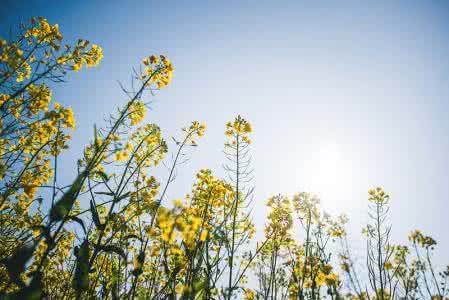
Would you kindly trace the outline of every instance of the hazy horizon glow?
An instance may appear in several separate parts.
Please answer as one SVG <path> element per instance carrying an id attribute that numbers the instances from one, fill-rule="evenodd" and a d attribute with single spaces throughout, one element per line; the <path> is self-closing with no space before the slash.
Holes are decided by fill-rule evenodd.
<path id="1" fill-rule="evenodd" d="M 439 243 L 438 257 L 444 262 L 444 249 L 449 249 L 447 206 L 449 190 L 449 56 L 449 6 L 443 1 L 358 2 L 310 4 L 300 1 L 237 1 L 215 2 L 199 1 L 192 4 L 181 1 L 132 1 L 124 5 L 122 1 L 29 1 L 25 3 L 8 0 L 2 6 L 0 22 L 1 36 L 7 35 L 9 28 L 20 20 L 27 21 L 32 15 L 43 16 L 53 23 L 58 23 L 66 39 L 73 42 L 80 36 L 102 46 L 105 58 L 97 69 L 84 70 L 70 77 L 67 84 L 56 87 L 54 99 L 73 107 L 79 128 L 73 135 L 72 149 L 64 161 L 65 169 L 73 170 L 75 162 L 92 131 L 93 123 L 101 124 L 104 117 L 126 101 L 116 81 L 128 84 L 132 67 L 137 66 L 143 57 L 154 53 L 166 54 L 175 64 L 174 80 L 168 89 L 157 93 L 146 121 L 159 123 L 167 139 L 193 120 L 205 122 L 208 126 L 205 138 L 191 155 L 191 160 L 179 170 L 179 175 L 169 194 L 173 199 L 189 192 L 193 176 L 200 168 L 210 168 L 222 176 L 224 128 L 226 122 L 240 113 L 253 124 L 255 187 L 254 212 L 259 228 L 263 225 L 264 203 L 269 196 L 279 193 L 290 195 L 298 191 L 311 190 L 322 195 L 323 208 L 333 214 L 346 212 L 350 219 L 349 231 L 357 237 L 367 219 L 367 189 L 382 185 L 391 195 L 390 219 L 393 223 L 393 241 L 404 242 L 409 231 L 418 228 L 434 236 Z M 68 181 L 73 174 L 72 170 L 62 175 Z"/>

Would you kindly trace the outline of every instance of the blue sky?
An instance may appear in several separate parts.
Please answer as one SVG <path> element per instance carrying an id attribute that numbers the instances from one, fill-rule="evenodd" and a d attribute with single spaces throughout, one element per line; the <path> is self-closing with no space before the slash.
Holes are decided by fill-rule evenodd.
<path id="1" fill-rule="evenodd" d="M 298 1 L 68 1 L 17 1 L 5 0 L 0 11 L 0 33 L 4 36 L 12 25 L 33 15 L 46 17 L 52 23 L 58 23 L 67 41 L 75 42 L 79 36 L 103 46 L 104 58 L 99 68 L 86 70 L 69 76 L 68 82 L 55 88 L 54 99 L 73 107 L 79 128 L 74 134 L 72 150 L 65 158 L 65 179 L 70 182 L 76 159 L 91 133 L 94 123 L 101 124 L 104 116 L 126 101 L 116 82 L 129 83 L 131 68 L 137 66 L 143 57 L 152 54 L 165 54 L 173 61 L 176 68 L 172 85 L 156 95 L 146 121 L 159 123 L 166 137 L 175 135 L 192 120 L 207 122 L 207 135 L 191 156 L 190 162 L 179 170 L 179 176 L 169 193 L 172 198 L 181 196 L 189 191 L 193 176 L 200 168 L 211 168 L 220 176 L 224 159 L 222 152 L 224 124 L 239 113 L 248 119 L 254 126 L 253 148 L 256 194 L 253 211 L 260 227 L 263 222 L 264 204 L 268 196 L 278 193 L 290 195 L 298 191 L 308 190 L 321 193 L 324 208 L 331 213 L 346 212 L 351 220 L 349 229 L 355 240 L 366 221 L 367 189 L 381 184 L 392 195 L 390 219 L 395 223 L 392 234 L 395 241 L 404 241 L 409 231 L 417 227 L 433 235 L 440 243 L 441 249 L 449 249 L 448 219 L 449 165 L 449 57 L 449 7 L 445 1 L 324 1 L 314 4 Z M 436 254 L 442 259 L 444 255 L 442 250 Z"/>

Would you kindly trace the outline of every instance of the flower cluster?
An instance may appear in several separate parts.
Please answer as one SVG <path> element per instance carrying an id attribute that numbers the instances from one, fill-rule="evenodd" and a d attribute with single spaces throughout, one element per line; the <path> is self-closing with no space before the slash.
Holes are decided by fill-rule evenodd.
<path id="1" fill-rule="evenodd" d="M 366 256 L 363 261 L 367 272 L 361 272 L 349 249 L 345 226 L 348 221 L 344 215 L 334 218 L 321 210 L 319 196 L 302 191 L 291 197 L 279 194 L 268 199 L 266 221 L 263 234 L 257 236 L 252 213 L 259 200 L 253 194 L 250 150 L 252 126 L 241 115 L 225 125 L 225 178 L 219 178 L 209 169 L 203 169 L 196 173 L 190 193 L 171 202 L 169 188 L 180 171 L 179 167 L 186 161 L 186 148 L 193 149 L 205 132 L 207 126 L 196 121 L 184 128 L 180 139 L 173 138 L 177 149 L 171 152 L 158 124 L 144 123 L 148 104 L 142 93 L 165 87 L 171 82 L 173 65 L 164 55 L 146 57 L 137 79 L 140 86 L 132 92 L 127 91 L 128 102 L 100 128 L 94 127 L 92 140 L 86 146 L 73 181 L 65 185 L 58 166 L 70 140 L 69 130 L 77 128 L 72 109 L 52 100 L 53 94 L 48 84 L 62 81 L 66 73 L 98 65 L 103 56 L 101 47 L 79 39 L 74 46 L 62 45 L 63 38 L 57 25 L 51 25 L 45 18 L 33 18 L 28 26 L 23 25 L 17 37 L 10 41 L 0 40 L 0 253 L 0 297 L 8 299 L 236 299 L 285 299 L 298 300 L 343 299 L 448 299 L 449 266 L 439 273 L 431 257 L 437 241 L 417 230 L 409 235 L 410 245 L 395 245 L 390 240 L 391 225 L 387 221 L 390 196 L 380 187 L 368 191 L 370 221 L 366 229 Z M 167 153 L 173 153 L 170 163 L 165 160 Z M 359 278 L 361 273 L 367 276 L 366 283 Z M 340 257 L 340 269 L 336 265 L 335 257 Z"/>
<path id="2" fill-rule="evenodd" d="M 432 248 L 437 244 L 435 240 L 432 237 L 424 235 L 418 230 L 414 230 L 409 236 L 409 240 L 413 243 L 415 243 L 425 248 Z"/>
<path id="3" fill-rule="evenodd" d="M 385 192 L 382 187 L 377 187 L 377 188 L 369 190 L 368 192 L 369 196 L 369 198 L 368 200 L 374 203 L 384 203 L 388 202 L 389 198 L 389 195 L 385 193 Z"/>
<path id="4" fill-rule="evenodd" d="M 250 144 L 251 142 L 250 138 L 249 138 L 248 134 L 252 132 L 252 129 L 251 124 L 239 115 L 233 122 L 229 122 L 226 124 L 226 128 L 225 135 L 229 137 L 235 137 L 236 139 L 231 142 L 232 145 L 236 145 L 240 140 L 245 143 Z"/>
<path id="5" fill-rule="evenodd" d="M 148 57 L 143 60 L 144 68 L 144 72 L 140 78 L 145 81 L 145 85 L 149 87 L 151 84 L 155 84 L 156 88 L 160 89 L 168 85 L 171 81 L 174 68 L 171 62 L 166 56 L 162 55 L 158 56 L 153 55 Z"/>

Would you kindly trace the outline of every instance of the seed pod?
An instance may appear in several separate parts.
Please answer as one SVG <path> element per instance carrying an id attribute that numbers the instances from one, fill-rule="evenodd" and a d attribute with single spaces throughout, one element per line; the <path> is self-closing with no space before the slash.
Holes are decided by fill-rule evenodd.
<path id="1" fill-rule="evenodd" d="M 89 286 L 89 256 L 90 258 L 89 249 L 89 243 L 87 237 L 80 246 L 75 248 L 75 256 L 77 257 L 75 274 L 73 282 L 73 286 L 75 289 L 77 296 L 81 295 L 83 291 L 87 290 Z"/>

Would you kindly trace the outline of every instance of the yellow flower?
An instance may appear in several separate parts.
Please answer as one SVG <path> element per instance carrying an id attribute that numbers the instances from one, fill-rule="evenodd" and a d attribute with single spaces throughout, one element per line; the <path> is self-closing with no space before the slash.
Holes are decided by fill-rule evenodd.
<path id="1" fill-rule="evenodd" d="M 325 276 L 325 281 L 328 286 L 334 286 L 338 283 L 339 279 L 338 275 L 334 273 L 332 273 Z"/>
<path id="2" fill-rule="evenodd" d="M 175 292 L 179 295 L 181 295 L 185 289 L 186 287 L 186 286 L 180 283 L 178 283 L 175 288 Z"/>
<path id="3" fill-rule="evenodd" d="M 159 62 L 158 58 L 156 57 L 158 56 L 153 55 L 151 56 L 150 56 L 149 60 L 151 64 L 158 64 Z"/>
<path id="4" fill-rule="evenodd" d="M 307 279 L 304 283 L 304 287 L 305 289 L 313 287 L 312 286 L 312 281 L 308 279 L 308 281 Z"/>
<path id="5" fill-rule="evenodd" d="M 369 190 L 368 192 L 369 196 L 369 201 L 376 203 L 384 203 L 388 201 L 389 199 L 389 195 L 385 193 L 385 192 L 382 187 L 377 187 L 377 188 Z"/>
<path id="6" fill-rule="evenodd" d="M 244 298 L 242 299 L 247 300 L 256 300 L 256 294 L 253 290 L 246 288 L 244 290 Z"/>
<path id="7" fill-rule="evenodd" d="M 131 125 L 136 125 L 138 124 L 144 119 L 146 110 L 144 103 L 141 101 L 136 101 L 130 106 L 129 111 L 129 119 L 131 123 Z"/>
<path id="8" fill-rule="evenodd" d="M 129 155 L 128 152 L 124 151 L 117 151 L 115 154 L 115 159 L 117 162 L 121 162 L 126 160 L 127 159 Z"/>
<path id="9" fill-rule="evenodd" d="M 33 236 L 37 237 L 38 236 L 42 233 L 41 232 L 39 228 L 33 228 L 32 232 Z"/>
<path id="10" fill-rule="evenodd" d="M 228 137 L 235 137 L 240 139 L 239 142 L 245 143 L 247 144 L 251 144 L 251 141 L 248 135 L 248 134 L 252 132 L 252 129 L 251 124 L 239 115 L 240 116 L 237 116 L 233 122 L 228 122 L 226 125 L 225 135 Z M 236 145 L 237 141 L 233 140 L 232 142 L 225 144 L 228 145 Z"/>
<path id="11" fill-rule="evenodd" d="M 321 272 L 316 276 L 315 281 L 316 285 L 321 286 L 325 283 L 326 277 L 327 276 L 323 273 Z"/>
<path id="12" fill-rule="evenodd" d="M 131 152 L 133 149 L 134 148 L 132 144 L 128 142 L 125 147 L 127 151 Z"/>
<path id="13" fill-rule="evenodd" d="M 174 206 L 177 207 L 182 207 L 183 203 L 182 204 L 182 200 L 178 199 L 176 199 L 174 203 Z"/>
<path id="14" fill-rule="evenodd" d="M 76 63 L 72 66 L 72 70 L 76 72 L 80 70 L 82 66 L 82 65 L 81 61 L 80 61 Z"/>
<path id="15" fill-rule="evenodd" d="M 203 230 L 201 233 L 200 237 L 200 241 L 205 241 L 208 235 L 208 231 L 207 230 Z"/>

